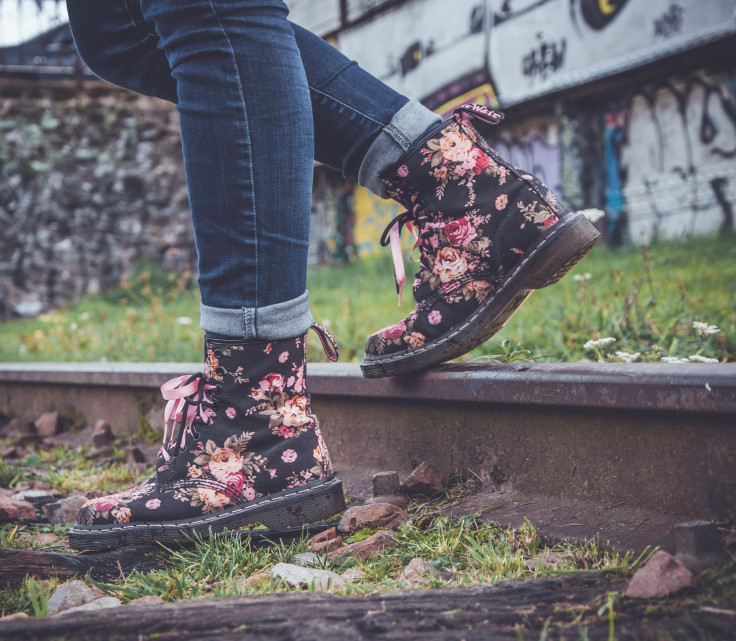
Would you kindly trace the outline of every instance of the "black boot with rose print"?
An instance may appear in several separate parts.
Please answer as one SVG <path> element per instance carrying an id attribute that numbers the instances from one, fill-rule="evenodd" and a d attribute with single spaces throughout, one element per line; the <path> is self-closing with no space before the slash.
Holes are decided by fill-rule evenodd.
<path id="1" fill-rule="evenodd" d="M 330 459 L 316 417 L 310 412 L 310 397 L 306 384 L 305 336 L 268 342 L 206 339 L 204 372 L 176 378 L 161 387 L 166 400 L 165 425 L 174 424 L 170 438 L 167 429 L 154 475 L 141 485 L 113 495 L 89 500 L 81 509 L 69 536 L 71 546 L 78 549 L 105 549 L 133 544 L 186 541 L 196 533 L 203 536 L 260 522 L 271 530 L 289 528 L 327 519 L 345 509 L 341 482 L 334 477 Z M 331 360 L 338 358 L 333 338 L 321 326 L 314 325 Z"/>
<path id="2" fill-rule="evenodd" d="M 414 281 L 413 292 L 417 305 L 407 318 L 368 337 L 365 358 L 361 366 L 364 376 L 371 378 L 413 373 L 465 354 L 499 331 L 532 291 L 558 282 L 592 247 L 601 235 L 582 213 L 570 213 L 556 196 L 537 178 L 506 162 L 488 145 L 476 126 L 497 125 L 504 115 L 479 105 L 463 105 L 383 173 L 389 194 L 408 210 L 390 222 L 381 240 L 382 245 L 391 244 L 399 292 L 404 278 L 399 236 L 403 225 L 415 234 L 420 267 Z"/>

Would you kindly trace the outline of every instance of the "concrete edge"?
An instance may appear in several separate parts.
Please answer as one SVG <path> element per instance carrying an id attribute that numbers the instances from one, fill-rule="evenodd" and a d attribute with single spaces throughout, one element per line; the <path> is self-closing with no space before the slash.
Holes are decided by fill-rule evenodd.
<path id="1" fill-rule="evenodd" d="M 420 375 L 386 379 L 364 379 L 358 364 L 336 364 L 316 363 L 309 366 L 310 391 L 315 395 L 344 396 L 521 405 L 580 407 L 605 409 L 698 412 L 725 414 L 736 413 L 736 364 L 682 364 L 569 363 L 474 365 L 444 365 Z M 201 363 L 0 363 L 0 384 L 114 387 L 154 389 L 173 376 L 201 371 Z"/>

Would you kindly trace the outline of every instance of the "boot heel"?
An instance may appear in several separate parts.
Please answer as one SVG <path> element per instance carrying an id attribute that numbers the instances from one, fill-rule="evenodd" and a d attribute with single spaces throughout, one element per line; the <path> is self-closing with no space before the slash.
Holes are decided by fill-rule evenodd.
<path id="1" fill-rule="evenodd" d="M 547 233 L 554 234 L 534 256 L 531 260 L 531 268 L 532 272 L 529 282 L 532 289 L 540 289 L 556 283 L 561 279 L 582 259 L 598 240 L 601 234 L 593 224 L 582 214 L 576 213 L 569 215 L 558 223 L 559 227 L 551 230 Z"/>

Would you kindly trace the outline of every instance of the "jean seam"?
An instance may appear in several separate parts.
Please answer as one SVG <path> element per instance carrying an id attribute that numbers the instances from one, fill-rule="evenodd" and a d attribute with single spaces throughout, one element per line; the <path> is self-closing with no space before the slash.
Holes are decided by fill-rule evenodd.
<path id="1" fill-rule="evenodd" d="M 258 247 L 258 222 L 256 212 L 256 204 L 257 200 L 255 191 L 256 185 L 252 162 L 252 152 L 250 136 L 250 131 L 248 123 L 248 113 L 244 95 L 243 86 L 238 67 L 234 48 L 214 5 L 213 0 L 209 0 L 209 4 L 216 19 L 220 30 L 226 41 L 232 59 L 239 96 L 243 113 L 243 124 L 245 131 L 246 143 L 249 161 L 248 168 L 252 196 L 254 237 L 256 241 L 253 248 L 254 254 L 255 275 L 254 282 L 254 299 L 257 304 L 260 300 L 259 293 L 259 281 L 258 266 L 259 262 Z"/>
<path id="2" fill-rule="evenodd" d="M 310 85 L 309 89 L 319 95 L 333 102 L 334 103 L 343 107 L 364 118 L 369 121 L 379 125 L 382 127 L 386 127 L 387 125 L 379 120 L 377 120 L 330 95 Z"/>
<path id="3" fill-rule="evenodd" d="M 126 12 L 134 29 L 144 36 L 144 37 L 157 39 L 159 37 L 154 33 L 152 33 L 141 28 L 139 22 L 135 19 L 130 10 L 129 5 L 130 0 L 123 0 L 123 4 Z"/>
<path id="4" fill-rule="evenodd" d="M 411 144 L 411 140 L 398 128 L 393 124 L 389 123 L 384 130 L 387 134 L 399 144 L 404 150 L 404 151 L 408 150 Z"/>

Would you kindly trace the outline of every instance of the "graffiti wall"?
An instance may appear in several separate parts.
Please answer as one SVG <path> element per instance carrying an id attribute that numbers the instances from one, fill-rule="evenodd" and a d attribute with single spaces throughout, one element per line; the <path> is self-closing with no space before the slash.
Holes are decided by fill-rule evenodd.
<path id="1" fill-rule="evenodd" d="M 639 66 L 736 31 L 736 3 L 732 0 L 489 0 L 490 18 L 488 22 L 488 64 L 500 102 L 506 106 L 572 87 Z"/>
<path id="2" fill-rule="evenodd" d="M 575 209 L 593 207 L 606 210 L 603 228 L 608 243 L 648 242 L 655 235 L 669 236 L 716 231 L 722 225 L 733 226 L 733 209 L 736 205 L 736 58 L 724 72 L 722 60 L 716 71 L 707 64 L 665 73 L 655 72 L 671 55 L 736 33 L 736 0 L 456 0 L 407 0 L 367 21 L 340 30 L 335 41 L 341 50 L 391 86 L 444 115 L 463 102 L 480 102 L 505 109 L 510 117 L 492 143 L 514 163 L 539 175 Z M 398 212 L 396 207 L 359 190 L 355 197 L 357 251 L 374 251 L 384 225 Z M 643 86 L 638 77 L 609 90 L 600 80 L 646 66 L 650 71 Z M 536 101 L 533 116 L 520 120 L 513 116 L 531 100 Z M 587 88 L 572 95 L 569 89 L 583 85 Z M 291 0 L 292 7 L 308 0 Z"/>

